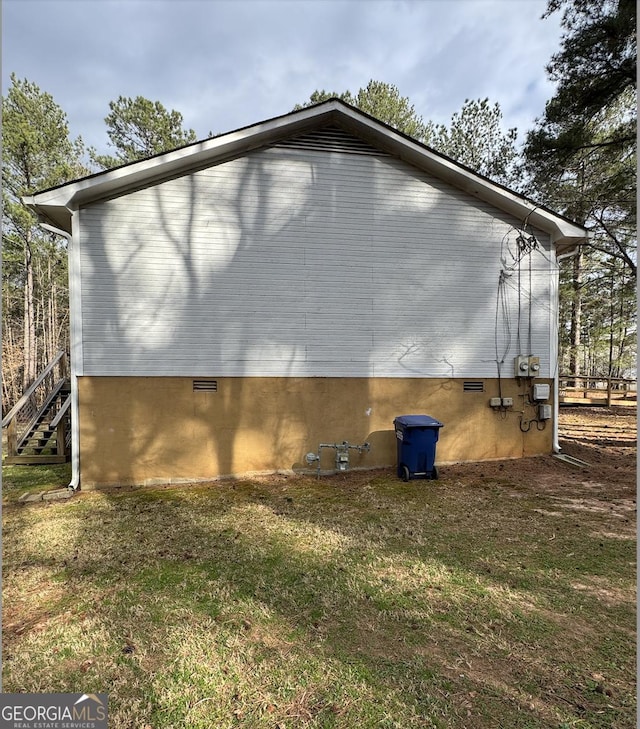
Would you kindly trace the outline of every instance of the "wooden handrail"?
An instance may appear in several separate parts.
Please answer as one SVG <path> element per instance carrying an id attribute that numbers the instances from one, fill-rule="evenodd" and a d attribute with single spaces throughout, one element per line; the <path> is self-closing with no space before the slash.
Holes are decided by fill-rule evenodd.
<path id="1" fill-rule="evenodd" d="M 586 402 L 604 402 L 609 407 L 621 403 L 626 404 L 631 399 L 637 397 L 637 379 L 620 377 L 577 374 L 559 374 L 559 395 L 566 402 L 570 401 L 566 398 L 573 399 L 580 397 Z"/>
<path id="2" fill-rule="evenodd" d="M 581 375 L 571 374 L 560 374 L 558 380 L 581 380 L 605 382 L 609 381 L 614 382 L 619 382 L 632 384 L 637 382 L 637 378 L 627 378 L 579 374 Z"/>
<path id="3" fill-rule="evenodd" d="M 66 354 L 64 350 L 59 350 L 54 358 L 41 373 L 18 401 L 5 416 L 2 421 L 2 428 L 6 427 L 19 411 L 29 400 L 38 387 L 44 380 L 49 373 L 53 370 L 55 366 Z"/>
<path id="4" fill-rule="evenodd" d="M 65 400 L 57 414 L 55 418 L 51 421 L 50 426 L 53 429 L 57 428 L 64 416 L 66 412 L 69 408 L 71 403 L 71 396 L 69 395 Z"/>
<path id="5" fill-rule="evenodd" d="M 36 413 L 33 416 L 26 426 L 23 433 L 22 437 L 18 440 L 17 447 L 21 448 L 33 427 L 35 427 L 39 420 L 42 414 L 54 400 L 65 384 L 65 379 L 59 379 L 54 385 L 51 391 Z"/>

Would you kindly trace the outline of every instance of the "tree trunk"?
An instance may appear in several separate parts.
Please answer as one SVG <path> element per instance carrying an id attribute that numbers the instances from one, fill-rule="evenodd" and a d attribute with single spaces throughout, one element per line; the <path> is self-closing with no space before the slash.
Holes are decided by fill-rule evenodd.
<path id="1" fill-rule="evenodd" d="M 20 397 L 22 393 L 21 385 L 22 381 L 21 373 L 23 368 L 23 359 L 20 345 L 15 342 L 12 325 L 8 323 L 3 328 L 2 376 L 3 386 L 3 412 L 7 412 Z"/>
<path id="2" fill-rule="evenodd" d="M 582 299 L 582 274 L 583 258 L 582 247 L 580 247 L 578 253 L 574 256 L 573 261 L 572 298 L 571 315 L 569 367 L 570 373 L 575 375 L 576 379 L 571 386 L 575 387 L 579 386 L 577 379 L 581 373 L 580 347 L 581 339 Z"/>
<path id="3" fill-rule="evenodd" d="M 31 231 L 28 231 L 25 242 L 25 276 L 24 299 L 24 357 L 23 388 L 24 392 L 37 377 L 37 362 L 35 316 L 34 305 L 34 280 L 31 244 L 32 240 Z"/>
<path id="4" fill-rule="evenodd" d="M 612 272 L 611 277 L 609 296 L 610 296 L 610 325 L 609 340 L 608 371 L 609 383 L 612 376 L 613 376 L 614 356 L 615 324 L 616 326 L 615 317 L 614 279 L 614 276 Z"/>

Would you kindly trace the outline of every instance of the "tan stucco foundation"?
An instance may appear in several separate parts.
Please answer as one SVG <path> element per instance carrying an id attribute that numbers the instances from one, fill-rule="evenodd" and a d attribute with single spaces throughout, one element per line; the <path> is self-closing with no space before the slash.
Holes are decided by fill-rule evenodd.
<path id="1" fill-rule="evenodd" d="M 217 378 L 217 392 L 193 392 L 193 378 L 151 377 L 78 377 L 81 487 L 208 479 L 228 475 L 308 469 L 304 454 L 317 451 L 319 443 L 349 442 L 355 444 L 371 443 L 370 453 L 351 452 L 351 467 L 372 468 L 396 464 L 396 441 L 392 420 L 402 414 L 428 414 L 443 422 L 436 454 L 436 463 L 510 458 L 549 453 L 552 448 L 552 420 L 543 425 L 531 422 L 529 432 L 522 432 L 519 422 L 535 419 L 536 408 L 528 403 L 528 381 L 502 380 L 502 397 L 513 397 L 514 405 L 510 412 L 496 412 L 489 407 L 489 398 L 498 396 L 498 380 L 483 379 L 484 392 L 464 392 L 462 379 L 338 378 Z M 333 468 L 333 450 L 323 450 L 321 469 Z"/>

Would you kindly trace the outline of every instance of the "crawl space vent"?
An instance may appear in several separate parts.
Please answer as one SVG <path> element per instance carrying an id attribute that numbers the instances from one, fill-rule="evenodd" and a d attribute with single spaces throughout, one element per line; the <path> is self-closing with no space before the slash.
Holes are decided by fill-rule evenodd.
<path id="1" fill-rule="evenodd" d="M 213 379 L 193 379 L 193 392 L 217 392 L 217 380 Z"/>
<path id="2" fill-rule="evenodd" d="M 463 381 L 463 392 L 484 392 L 484 381 Z"/>

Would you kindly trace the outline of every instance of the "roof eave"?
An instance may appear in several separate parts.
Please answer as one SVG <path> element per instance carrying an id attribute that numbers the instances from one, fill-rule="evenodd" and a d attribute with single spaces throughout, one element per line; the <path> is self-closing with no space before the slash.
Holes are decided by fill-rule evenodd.
<path id="1" fill-rule="evenodd" d="M 554 240 L 556 253 L 556 256 L 564 258 L 574 255 L 578 252 L 580 246 L 589 242 L 593 236 L 591 232 L 587 231 L 585 235 L 579 236 L 567 236 Z"/>
<path id="2" fill-rule="evenodd" d="M 253 125 L 162 154 L 99 173 L 23 198 L 23 202 L 38 214 L 39 218 L 70 233 L 72 211 L 84 204 L 125 194 L 130 191 L 187 173 L 212 164 L 216 164 L 274 142 L 285 135 L 301 133 L 325 121 L 329 124 L 339 106 L 332 104 L 319 112 L 314 108 L 300 110 L 293 120 L 290 114 Z"/>
<path id="3" fill-rule="evenodd" d="M 276 142 L 284 137 L 302 133 L 317 126 L 334 122 L 366 138 L 374 145 L 490 204 L 522 221 L 549 233 L 553 242 L 564 249 L 577 245 L 586 239 L 586 229 L 482 176 L 338 99 L 334 99 L 175 150 L 75 181 L 37 194 L 23 201 L 41 217 L 70 233 L 72 211 L 87 203 L 121 195 L 139 188 L 223 162 L 250 151 Z"/>
<path id="4" fill-rule="evenodd" d="M 461 190 L 490 204 L 519 219 L 525 224 L 529 224 L 549 233 L 553 243 L 565 252 L 567 248 L 576 247 L 588 239 L 588 233 L 585 228 L 562 216 L 482 176 L 468 168 L 391 128 L 381 124 L 371 117 L 361 114 L 351 107 L 347 107 L 345 114 L 353 119 L 361 135 L 366 128 L 365 134 L 372 143 L 394 154 L 409 163 L 431 173 Z"/>

